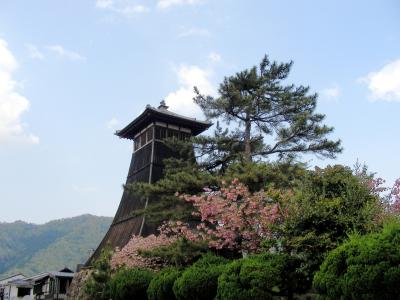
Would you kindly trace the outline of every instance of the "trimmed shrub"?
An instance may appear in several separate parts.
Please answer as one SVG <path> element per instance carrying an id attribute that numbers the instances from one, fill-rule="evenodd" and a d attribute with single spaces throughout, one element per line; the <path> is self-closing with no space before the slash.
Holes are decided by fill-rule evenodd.
<path id="1" fill-rule="evenodd" d="M 281 246 L 286 253 L 295 253 L 305 258 L 310 278 L 310 285 L 314 275 L 319 269 L 329 251 L 334 249 L 347 239 L 349 233 L 356 231 L 362 234 L 366 234 L 378 228 L 377 221 L 382 213 L 382 207 L 377 196 L 356 176 L 352 172 L 350 168 L 339 165 L 334 165 L 323 169 L 317 168 L 313 171 L 309 171 L 288 205 L 287 217 L 278 241 L 275 246 L 279 250 Z"/>
<path id="2" fill-rule="evenodd" d="M 174 282 L 173 289 L 175 295 L 178 300 L 207 300 L 214 299 L 217 292 L 218 278 L 226 266 L 227 260 L 224 258 L 208 254 L 207 254 L 190 267 L 185 270 L 181 276 Z"/>
<path id="3" fill-rule="evenodd" d="M 149 286 L 147 290 L 147 295 L 149 300 L 174 300 L 176 299 L 175 295 L 173 291 L 173 285 L 177 278 L 181 276 L 182 271 L 176 268 L 166 268 L 159 273 L 155 275 L 151 281 Z"/>
<path id="4" fill-rule="evenodd" d="M 147 300 L 147 295 L 146 291 L 154 275 L 151 271 L 143 269 L 121 269 L 112 276 L 110 283 L 110 292 L 112 300 L 124 300 L 129 299 L 142 300 Z"/>
<path id="5" fill-rule="evenodd" d="M 360 236 L 353 236 L 347 241 L 329 253 L 329 254 L 314 277 L 314 286 L 320 294 L 322 299 L 399 299 L 400 291 L 400 223 L 396 222 L 385 226 L 382 232 Z"/>
<path id="6" fill-rule="evenodd" d="M 294 292 L 303 292 L 306 285 L 306 276 L 300 271 L 301 261 L 297 258 L 289 255 L 268 253 L 266 254 L 256 255 L 235 261 L 228 265 L 219 278 L 218 283 L 218 290 L 216 299 L 224 300 L 267 299 L 272 299 L 277 296 L 285 296 L 292 300 Z"/>

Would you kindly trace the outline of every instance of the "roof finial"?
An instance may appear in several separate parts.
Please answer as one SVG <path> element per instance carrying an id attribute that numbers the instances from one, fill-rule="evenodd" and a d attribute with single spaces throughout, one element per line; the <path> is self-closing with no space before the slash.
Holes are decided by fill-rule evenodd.
<path id="1" fill-rule="evenodd" d="M 170 107 L 166 105 L 165 100 L 163 100 L 160 102 L 160 106 L 159 104 L 158 109 L 164 109 L 166 110 Z"/>

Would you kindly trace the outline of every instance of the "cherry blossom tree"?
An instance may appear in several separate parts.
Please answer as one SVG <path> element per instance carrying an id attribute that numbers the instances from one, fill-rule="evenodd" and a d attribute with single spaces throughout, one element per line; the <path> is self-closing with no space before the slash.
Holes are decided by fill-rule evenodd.
<path id="1" fill-rule="evenodd" d="M 111 268 L 114 270 L 124 266 L 130 268 L 145 268 L 157 270 L 161 269 L 165 265 L 161 258 L 155 257 L 145 257 L 140 255 L 140 251 L 145 250 L 153 250 L 160 247 L 169 245 L 176 241 L 176 237 L 168 237 L 163 234 L 157 236 L 155 235 L 151 235 L 146 237 L 136 236 L 134 235 L 126 245 L 121 249 L 116 248 L 112 256 L 111 261 Z"/>
<path id="2" fill-rule="evenodd" d="M 389 196 L 390 200 L 390 204 L 392 212 L 400 216 L 400 178 L 398 178 L 395 182 L 393 186 L 390 190 Z"/>
<path id="3" fill-rule="evenodd" d="M 159 230 L 164 234 L 169 235 L 182 236 L 192 241 L 197 241 L 202 240 L 207 241 L 210 248 L 221 249 L 228 249 L 244 253 L 257 252 L 260 250 L 262 240 L 275 237 L 273 227 L 282 222 L 285 216 L 284 205 L 286 199 L 290 196 L 288 192 L 284 193 L 278 190 L 271 189 L 254 193 L 249 192 L 248 188 L 235 178 L 229 186 L 223 182 L 223 186 L 220 190 L 214 191 L 207 189 L 200 195 L 181 195 L 180 197 L 186 201 L 192 203 L 195 210 L 192 214 L 200 218 L 200 223 L 194 228 L 188 224 L 179 221 L 166 223 Z"/>
<path id="4" fill-rule="evenodd" d="M 360 180 L 369 190 L 371 194 L 377 196 L 383 208 L 384 215 L 386 213 L 396 214 L 394 215 L 400 216 L 400 177 L 395 181 L 392 187 L 385 186 L 386 182 L 383 178 L 379 177 L 374 177 L 374 174 L 368 174 L 366 165 L 362 166 L 358 162 L 355 166 L 354 173 Z"/>

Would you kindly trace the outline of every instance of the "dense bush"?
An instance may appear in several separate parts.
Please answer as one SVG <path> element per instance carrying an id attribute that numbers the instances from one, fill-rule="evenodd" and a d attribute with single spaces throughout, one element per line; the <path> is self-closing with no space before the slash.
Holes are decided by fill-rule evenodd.
<path id="1" fill-rule="evenodd" d="M 102 251 L 99 258 L 94 262 L 92 267 L 92 271 L 88 277 L 84 284 L 84 292 L 90 299 L 95 300 L 108 300 L 110 295 L 110 287 L 109 285 L 111 277 L 111 267 L 110 263 L 112 252 L 109 247 L 105 247 Z"/>
<path id="2" fill-rule="evenodd" d="M 169 265 L 180 267 L 188 266 L 201 257 L 205 253 L 208 251 L 208 247 L 207 243 L 200 241 L 196 242 L 194 241 L 190 241 L 185 238 L 179 238 L 171 243 L 170 245 L 163 246 L 150 250 L 140 250 L 139 253 L 141 257 L 148 258 L 157 258 Z"/>
<path id="3" fill-rule="evenodd" d="M 218 285 L 217 299 L 223 300 L 272 299 L 276 296 L 285 296 L 292 300 L 294 292 L 303 292 L 306 287 L 305 280 L 305 275 L 300 271 L 301 261 L 297 258 L 288 255 L 267 253 L 265 254 L 257 255 L 235 261 L 228 265 L 219 278 Z"/>
<path id="4" fill-rule="evenodd" d="M 176 268 L 166 268 L 154 276 L 154 277 L 151 281 L 149 286 L 147 290 L 148 300 L 174 300 L 176 299 L 175 295 L 173 291 L 173 285 L 177 278 L 181 276 L 182 271 Z"/>
<path id="5" fill-rule="evenodd" d="M 400 223 L 396 222 L 386 226 L 381 233 L 376 233 L 363 236 L 353 236 L 347 241 L 331 252 L 321 266 L 320 271 L 316 273 L 314 280 L 314 286 L 321 295 L 321 299 L 399 299 L 400 291 Z"/>
<path id="6" fill-rule="evenodd" d="M 190 267 L 183 272 L 182 276 L 177 279 L 174 284 L 173 289 L 175 295 L 178 300 L 205 300 L 214 299 L 217 292 L 218 278 L 224 269 L 227 262 L 226 259 L 208 254 L 203 257 Z"/>
<path id="7" fill-rule="evenodd" d="M 114 300 L 124 300 L 128 299 L 145 300 L 147 299 L 147 295 L 146 291 L 154 275 L 151 271 L 143 269 L 120 269 L 113 275 L 110 281 L 110 298 Z"/>
<path id="8" fill-rule="evenodd" d="M 340 165 L 309 171 L 301 187 L 298 188 L 288 208 L 288 216 L 282 229 L 279 246 L 283 246 L 286 253 L 296 253 L 306 258 L 310 275 L 318 270 L 327 253 L 335 248 L 348 237 L 348 234 L 355 231 L 364 234 L 376 229 L 376 218 L 380 211 L 379 199 L 370 193 L 369 189 L 353 174 L 351 169 Z"/>

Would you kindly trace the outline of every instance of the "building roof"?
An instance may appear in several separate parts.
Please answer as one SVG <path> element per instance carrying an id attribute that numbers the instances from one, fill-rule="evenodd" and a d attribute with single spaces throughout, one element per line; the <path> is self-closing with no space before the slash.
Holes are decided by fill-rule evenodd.
<path id="1" fill-rule="evenodd" d="M 118 136 L 122 138 L 133 139 L 136 134 L 146 127 L 151 123 L 155 121 L 166 122 L 166 123 L 184 127 L 191 129 L 193 135 L 197 135 L 209 128 L 212 124 L 212 123 L 191 118 L 172 112 L 168 110 L 168 106 L 165 105 L 164 101 L 162 101 L 160 106 L 157 108 L 147 105 L 143 113 L 142 113 L 129 124 L 124 128 L 114 133 Z"/>
<path id="2" fill-rule="evenodd" d="M 24 287 L 31 288 L 33 285 L 31 281 L 26 279 L 14 279 L 16 280 L 9 281 L 8 284 L 18 287 Z"/>
<path id="3" fill-rule="evenodd" d="M 49 277 L 57 277 L 72 278 L 74 277 L 74 273 L 68 272 L 51 271 L 49 272 L 44 272 L 33 276 L 26 279 L 27 280 L 34 281 L 38 281 L 44 278 Z"/>
<path id="4" fill-rule="evenodd" d="M 7 277 L 3 278 L 0 279 L 0 285 L 6 285 L 13 281 L 21 279 L 25 279 L 27 277 L 21 273 L 16 273 L 18 274 L 14 274 Z"/>

